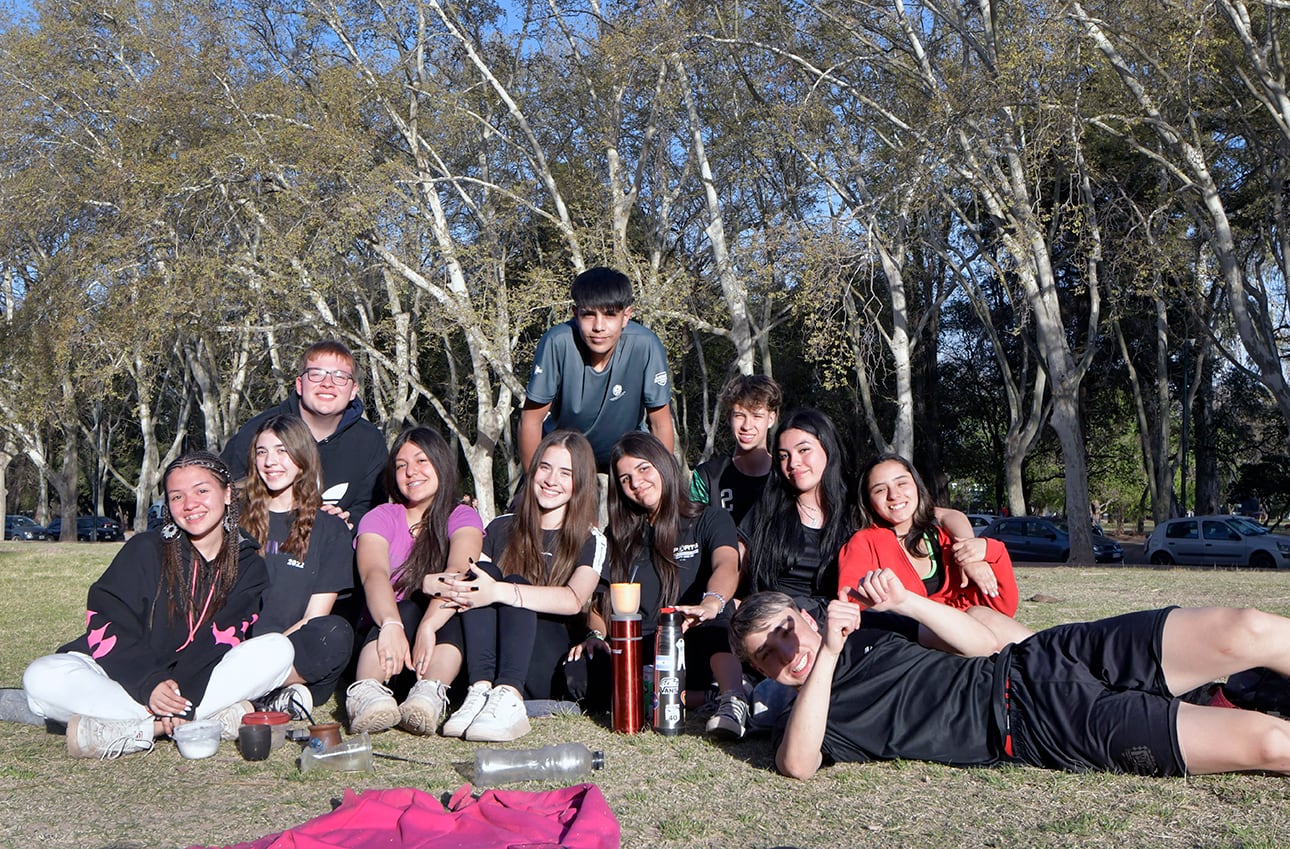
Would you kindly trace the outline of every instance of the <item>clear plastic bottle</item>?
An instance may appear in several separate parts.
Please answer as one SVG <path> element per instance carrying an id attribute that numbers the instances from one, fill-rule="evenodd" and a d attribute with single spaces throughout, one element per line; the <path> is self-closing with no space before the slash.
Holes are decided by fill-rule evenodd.
<path id="1" fill-rule="evenodd" d="M 300 759 L 301 772 L 307 773 L 315 769 L 327 769 L 337 771 L 370 771 L 373 767 L 373 755 L 371 741 L 366 731 L 322 751 L 317 751 L 311 746 L 303 747 Z"/>
<path id="2" fill-rule="evenodd" d="M 519 750 L 504 750 L 481 748 L 476 751 L 474 783 L 482 787 L 493 787 L 513 782 L 532 780 L 548 780 L 571 781 L 579 779 L 604 766 L 604 751 L 591 751 L 582 743 L 564 743 L 539 749 Z"/>

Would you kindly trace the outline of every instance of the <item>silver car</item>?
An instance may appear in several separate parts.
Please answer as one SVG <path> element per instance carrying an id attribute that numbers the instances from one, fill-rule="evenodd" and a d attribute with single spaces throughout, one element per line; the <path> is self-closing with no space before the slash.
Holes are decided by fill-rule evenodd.
<path id="1" fill-rule="evenodd" d="M 1290 568 L 1290 536 L 1272 533 L 1264 526 L 1248 518 L 1232 515 L 1211 515 L 1171 519 L 1159 524 L 1148 537 L 1144 547 L 1144 554 L 1153 565 L 1181 564 L 1207 564 L 1247 566 L 1258 568 Z"/>

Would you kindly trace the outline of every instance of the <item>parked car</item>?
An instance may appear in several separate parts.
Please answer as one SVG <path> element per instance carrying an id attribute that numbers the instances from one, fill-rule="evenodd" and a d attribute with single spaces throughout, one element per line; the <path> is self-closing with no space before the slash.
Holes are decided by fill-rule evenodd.
<path id="1" fill-rule="evenodd" d="M 1159 524 L 1148 537 L 1144 547 L 1144 554 L 1152 564 L 1189 564 L 1246 565 L 1257 568 L 1290 568 L 1290 536 L 1272 533 L 1265 527 L 1246 517 L 1231 515 L 1210 515 L 1171 519 Z"/>
<path id="2" fill-rule="evenodd" d="M 49 538 L 46 529 L 28 517 L 17 515 L 5 515 L 4 540 L 17 540 L 30 541 L 45 540 Z"/>
<path id="3" fill-rule="evenodd" d="M 983 535 L 984 530 L 990 526 L 998 517 L 992 514 L 974 513 L 967 513 L 966 515 L 973 528 L 975 535 L 979 537 Z"/>
<path id="4" fill-rule="evenodd" d="M 124 539 L 122 527 L 116 520 L 100 516 L 79 516 L 77 520 L 77 541 L 91 541 L 118 542 Z M 47 529 L 50 539 L 57 540 L 61 535 L 61 517 L 55 519 Z"/>
<path id="5" fill-rule="evenodd" d="M 997 520 L 979 535 L 1003 541 L 1013 561 L 1064 562 L 1069 559 L 1070 553 L 1069 533 L 1065 522 L 1033 517 L 1006 517 Z M 1092 525 L 1093 551 L 1096 562 L 1123 562 L 1123 545 L 1104 535 L 1099 527 Z"/>

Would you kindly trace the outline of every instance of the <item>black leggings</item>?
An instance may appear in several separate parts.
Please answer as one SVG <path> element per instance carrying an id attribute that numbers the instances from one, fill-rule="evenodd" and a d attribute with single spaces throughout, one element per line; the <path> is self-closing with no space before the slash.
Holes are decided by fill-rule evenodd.
<path id="1" fill-rule="evenodd" d="M 405 598 L 397 603 L 399 615 L 410 646 L 415 644 L 417 631 L 429 605 L 430 598 L 419 592 L 409 598 Z M 463 640 L 460 616 L 453 615 L 436 632 L 435 637 L 436 645 L 451 645 L 463 651 Z M 416 672 L 404 669 L 387 683 L 397 698 L 402 698 L 416 682 Z M 369 623 L 362 645 L 365 646 L 379 637 L 380 628 L 373 623 Z M 451 687 L 454 682 L 444 681 L 445 686 Z"/>
<path id="2" fill-rule="evenodd" d="M 471 608 L 460 615 L 465 647 L 465 668 L 469 681 L 490 681 L 495 685 L 511 685 L 529 699 L 563 698 L 568 694 L 564 682 L 563 662 L 573 642 L 569 623 L 578 617 L 540 613 L 503 603 L 483 607 Z M 517 575 L 502 577 L 494 563 L 478 563 L 473 568 L 485 571 L 497 580 L 528 587 L 530 583 Z"/>
<path id="3" fill-rule="evenodd" d="M 354 631 L 345 619 L 336 615 L 327 615 L 310 619 L 288 636 L 295 650 L 294 668 L 309 688 L 315 704 L 320 705 L 330 698 L 351 657 L 354 641 Z"/>

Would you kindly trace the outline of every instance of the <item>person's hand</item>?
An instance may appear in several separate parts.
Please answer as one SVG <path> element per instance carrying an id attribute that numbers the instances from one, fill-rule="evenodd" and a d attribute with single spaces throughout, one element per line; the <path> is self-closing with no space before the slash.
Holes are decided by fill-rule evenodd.
<path id="1" fill-rule="evenodd" d="M 857 595 L 856 591 L 848 587 L 839 591 L 838 598 L 830 602 L 826 614 L 826 620 L 823 638 L 825 648 L 836 654 L 842 650 L 847 637 L 859 627 L 862 611 L 856 599 Z"/>
<path id="2" fill-rule="evenodd" d="M 472 568 L 467 576 L 454 573 L 444 573 L 443 579 L 439 584 L 443 598 L 462 608 L 487 605 L 501 602 L 510 603 L 514 597 L 505 594 L 513 593 L 513 588 L 504 591 L 497 580 L 481 568 Z"/>
<path id="3" fill-rule="evenodd" d="M 352 532 L 353 530 L 353 525 L 350 520 L 350 514 L 348 510 L 344 510 L 335 504 L 325 503 L 320 507 L 322 511 L 338 517 L 343 521 Z"/>
<path id="4" fill-rule="evenodd" d="M 192 703 L 183 697 L 175 680 L 168 679 L 156 685 L 149 698 L 148 707 L 152 714 L 158 718 L 171 717 L 187 713 L 192 707 Z"/>
<path id="5" fill-rule="evenodd" d="M 869 571 L 861 580 L 855 590 L 855 598 L 866 606 L 876 611 L 892 610 L 900 606 L 908 596 L 908 591 L 891 569 Z"/>
<path id="6" fill-rule="evenodd" d="M 387 681 L 405 668 L 412 668 L 412 657 L 406 634 L 402 623 L 395 622 L 381 628 L 377 641 L 378 662 L 382 673 L 382 680 Z"/>
<path id="7" fill-rule="evenodd" d="M 997 578 L 987 561 L 980 560 L 967 562 L 959 560 L 959 567 L 964 574 L 959 588 L 966 588 L 970 582 L 975 583 L 987 597 L 995 597 L 999 596 L 999 590 Z"/>
<path id="8" fill-rule="evenodd" d="M 411 660 L 406 667 L 416 673 L 418 680 L 422 679 L 429 668 L 436 641 L 435 630 L 431 624 L 423 621 L 418 628 L 416 635 L 416 641 L 411 653 Z"/>
<path id="9" fill-rule="evenodd" d="M 675 609 L 685 617 L 682 623 L 682 632 L 687 631 L 690 627 L 715 618 L 721 613 L 722 603 L 714 596 L 710 595 L 703 598 L 699 605 L 677 605 Z"/>
<path id="10" fill-rule="evenodd" d="M 571 647 L 566 660 L 570 662 L 576 661 L 585 655 L 589 660 L 595 653 L 608 651 L 608 644 L 602 639 L 590 633 L 582 642 Z"/>

